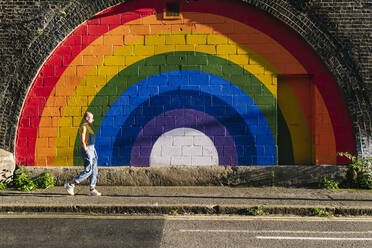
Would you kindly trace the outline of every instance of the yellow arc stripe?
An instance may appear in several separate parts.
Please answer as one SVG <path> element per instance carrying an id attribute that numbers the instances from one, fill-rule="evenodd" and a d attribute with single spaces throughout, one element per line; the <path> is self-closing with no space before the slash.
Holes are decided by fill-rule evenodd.
<path id="1" fill-rule="evenodd" d="M 146 50 L 145 46 L 134 44 L 122 47 L 114 51 L 113 56 L 107 57 L 96 67 L 87 73 L 87 77 L 83 79 L 70 99 L 65 109 L 63 116 L 60 121 L 62 123 L 69 122 L 66 120 L 71 118 L 67 116 L 76 111 L 74 109 L 80 110 L 81 115 L 76 117 L 81 120 L 83 114 L 87 109 L 94 97 L 90 97 L 87 104 L 78 106 L 74 103 L 79 103 L 80 94 L 94 89 L 98 93 L 106 83 L 110 81 L 117 73 L 131 65 L 147 57 L 169 52 L 178 51 L 192 51 L 205 53 L 215 55 L 215 54 L 207 52 L 216 46 L 204 47 L 201 48 L 192 44 L 188 44 L 179 46 L 169 46 L 165 45 L 158 51 L 150 51 Z M 276 98 L 276 86 L 275 75 L 271 72 L 265 71 L 263 66 L 255 65 L 253 66 L 241 64 L 250 59 L 247 53 L 233 57 L 228 55 L 222 55 L 216 56 L 224 58 L 244 67 L 248 71 L 258 78 L 269 90 Z M 55 165 L 62 165 L 66 163 L 65 158 L 72 157 L 74 146 L 61 148 L 65 143 L 65 137 L 68 136 L 70 141 L 70 145 L 74 144 L 74 139 L 76 136 L 76 128 L 66 129 L 59 129 L 60 132 L 57 138 L 56 143 Z M 144 53 L 148 53 L 147 55 L 139 56 L 131 56 L 132 51 L 139 48 L 138 47 L 144 48 Z M 180 33 L 175 34 L 168 34 L 171 36 L 163 35 L 167 37 L 187 35 L 188 37 L 193 38 L 200 34 Z M 121 58 L 122 55 L 126 62 L 125 65 L 118 65 L 117 58 Z M 227 40 L 233 47 L 237 48 L 239 46 L 230 40 L 223 38 Z M 220 40 L 222 36 L 213 35 L 208 35 Z M 139 40 L 138 43 L 147 42 L 144 40 Z"/>

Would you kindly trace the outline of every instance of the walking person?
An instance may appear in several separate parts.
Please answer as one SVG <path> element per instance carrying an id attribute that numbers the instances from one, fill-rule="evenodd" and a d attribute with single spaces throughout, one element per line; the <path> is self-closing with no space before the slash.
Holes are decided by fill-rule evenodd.
<path id="1" fill-rule="evenodd" d="M 67 191 L 69 195 L 75 195 L 74 191 L 75 185 L 80 183 L 88 178 L 90 179 L 90 186 L 88 195 L 93 196 L 101 196 L 102 194 L 95 189 L 96 183 L 97 183 L 98 171 L 97 163 L 98 157 L 94 146 L 95 142 L 95 136 L 93 131 L 90 126 L 94 121 L 93 114 L 90 112 L 86 112 L 84 116 L 84 123 L 80 126 L 79 130 L 79 134 L 81 143 L 81 155 L 84 162 L 84 170 L 70 182 L 65 183 L 64 186 Z"/>

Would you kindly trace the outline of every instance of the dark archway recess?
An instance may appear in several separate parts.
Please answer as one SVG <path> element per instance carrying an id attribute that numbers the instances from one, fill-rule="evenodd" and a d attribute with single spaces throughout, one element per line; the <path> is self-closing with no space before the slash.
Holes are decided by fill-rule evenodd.
<path id="1" fill-rule="evenodd" d="M 340 41 L 335 38 L 336 36 L 327 31 L 325 25 L 321 25 L 316 15 L 307 14 L 307 9 L 293 5 L 290 0 L 242 0 L 241 4 L 245 6 L 251 6 L 271 16 L 291 29 L 303 40 L 312 47 L 334 77 L 344 97 L 352 121 L 357 153 L 366 157 L 372 157 L 372 113 L 371 98 L 368 94 L 368 88 L 357 68 L 356 62 L 349 54 Z M 48 13 L 51 17 L 45 25 L 42 34 L 34 34 L 27 45 L 12 61 L 8 62 L 1 68 L 0 99 L 0 148 L 13 152 L 14 148 L 18 119 L 26 96 L 35 76 L 44 62 L 62 40 L 78 26 L 98 13 L 106 9 L 124 2 L 119 0 L 99 0 L 97 1 L 71 1 L 65 5 L 64 10 L 65 15 L 61 15 L 61 12 L 52 10 Z M 126 3 L 134 9 L 143 7 L 146 1 L 140 0 L 132 0 Z M 240 1 L 235 1 L 231 4 L 236 4 Z M 197 1 L 203 3 L 207 1 Z"/>

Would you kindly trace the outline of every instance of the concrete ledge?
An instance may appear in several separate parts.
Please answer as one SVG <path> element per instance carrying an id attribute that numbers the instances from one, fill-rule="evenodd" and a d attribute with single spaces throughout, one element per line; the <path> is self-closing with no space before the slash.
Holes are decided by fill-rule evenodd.
<path id="1" fill-rule="evenodd" d="M 113 186 L 260 186 L 303 187 L 317 187 L 321 177 L 326 177 L 330 179 L 341 180 L 346 174 L 347 167 L 343 166 L 319 165 L 320 166 L 294 165 L 292 166 L 240 166 L 234 167 L 212 166 L 184 166 L 162 167 L 99 167 L 99 174 L 98 185 Z M 28 173 L 30 177 L 35 177 L 43 173 L 47 172 L 56 178 L 56 184 L 60 186 L 75 177 L 84 167 L 23 167 Z M 85 180 L 84 184 L 89 183 Z"/>
<path id="2" fill-rule="evenodd" d="M 185 215 L 196 214 L 219 215 L 253 215 L 250 210 L 260 207 L 263 212 L 263 215 L 286 215 L 309 216 L 316 216 L 314 213 L 314 207 L 308 206 L 224 206 L 187 205 L 165 206 L 145 206 L 147 205 L 136 206 L 124 205 L 120 206 L 84 205 L 73 205 L 69 206 L 0 206 L 0 212 L 5 213 L 65 213 L 105 214 L 135 215 Z M 359 208 L 335 207 L 330 206 L 317 208 L 326 211 L 331 211 L 336 216 L 372 216 L 372 208 Z"/>

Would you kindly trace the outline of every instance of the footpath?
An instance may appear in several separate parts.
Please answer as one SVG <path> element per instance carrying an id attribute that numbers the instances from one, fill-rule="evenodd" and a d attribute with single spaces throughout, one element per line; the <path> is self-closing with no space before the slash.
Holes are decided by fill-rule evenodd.
<path id="1" fill-rule="evenodd" d="M 69 196 L 61 185 L 45 190 L 38 190 L 30 192 L 25 192 L 7 189 L 0 191 L 0 212 L 4 214 L 21 213 L 39 213 L 98 214 L 129 215 L 192 215 L 196 214 L 217 215 L 286 215 L 309 216 L 327 216 L 331 215 L 338 216 L 372 216 L 372 190 L 334 190 L 280 187 L 242 187 L 208 186 L 191 187 L 151 186 L 138 187 L 134 186 L 102 186 L 97 188 L 103 195 L 99 197 L 88 196 L 88 188 L 85 184 L 75 188 L 76 196 Z"/>

